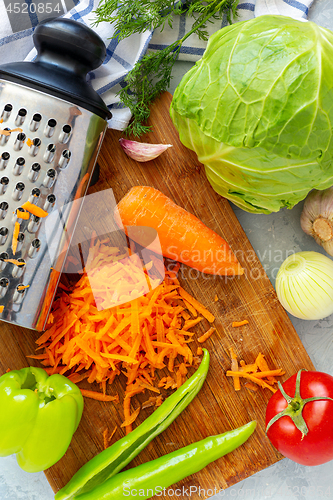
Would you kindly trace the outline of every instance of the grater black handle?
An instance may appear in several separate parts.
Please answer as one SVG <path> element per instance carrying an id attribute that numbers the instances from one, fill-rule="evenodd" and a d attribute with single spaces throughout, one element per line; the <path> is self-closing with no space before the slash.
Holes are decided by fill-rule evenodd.
<path id="1" fill-rule="evenodd" d="M 25 61 L 5 64 L 0 66 L 0 79 L 8 80 L 35 89 L 76 104 L 92 112 L 105 119 L 110 119 L 112 115 L 103 100 L 87 81 L 87 73 L 99 67 L 104 61 L 106 54 L 106 48 L 102 39 L 91 29 L 85 25 L 69 19 L 58 18 L 40 24 L 36 27 L 33 38 L 38 54 L 34 61 L 30 62 Z"/>
<path id="2" fill-rule="evenodd" d="M 50 65 L 50 70 L 55 67 L 59 70 L 64 70 L 78 76 L 85 76 L 88 72 L 97 68 L 103 63 L 106 55 L 106 47 L 100 37 L 92 30 L 85 25 L 68 19 L 55 19 L 38 25 L 35 30 L 33 37 L 34 43 L 38 53 L 35 62 Z"/>

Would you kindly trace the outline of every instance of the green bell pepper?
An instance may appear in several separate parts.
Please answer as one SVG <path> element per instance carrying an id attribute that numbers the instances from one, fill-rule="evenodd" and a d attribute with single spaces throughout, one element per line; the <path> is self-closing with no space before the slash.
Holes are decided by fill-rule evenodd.
<path id="1" fill-rule="evenodd" d="M 83 407 L 83 397 L 78 387 L 64 376 L 57 374 L 49 376 L 44 369 L 34 367 L 29 367 L 19 370 L 14 370 L 4 374 L 0 378 L 0 456 L 7 456 L 15 453 L 20 467 L 28 472 L 42 471 L 56 463 L 65 453 L 78 426 L 82 415 Z"/>

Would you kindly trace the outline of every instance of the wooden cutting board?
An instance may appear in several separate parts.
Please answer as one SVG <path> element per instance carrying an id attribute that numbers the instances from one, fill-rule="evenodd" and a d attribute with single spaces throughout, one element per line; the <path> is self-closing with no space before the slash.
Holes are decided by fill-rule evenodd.
<path id="1" fill-rule="evenodd" d="M 118 202 L 133 185 L 150 185 L 160 190 L 225 238 L 236 253 L 245 271 L 245 275 L 231 279 L 200 274 L 183 265 L 180 270 L 180 279 L 183 287 L 205 305 L 216 317 L 217 332 L 205 343 L 211 354 L 211 364 L 205 384 L 196 398 L 168 429 L 155 439 L 128 467 L 134 466 L 147 461 L 213 434 L 221 433 L 240 426 L 254 419 L 258 422 L 257 430 L 245 444 L 232 453 L 208 466 L 202 471 L 183 480 L 177 487 L 191 488 L 191 500 L 206 498 L 269 466 L 282 458 L 266 438 L 264 429 L 265 409 L 271 394 L 266 388 L 252 392 L 243 387 L 241 391 L 235 393 L 231 380 L 225 376 L 225 371 L 231 368 L 229 350 L 231 346 L 240 358 L 251 364 L 259 352 L 264 354 L 270 367 L 283 367 L 286 373 L 281 380 L 285 380 L 300 368 L 315 369 L 287 315 L 278 300 L 273 287 L 228 202 L 215 193 L 206 179 L 203 166 L 198 161 L 195 154 L 181 144 L 169 116 L 170 94 L 166 93 L 153 106 L 150 121 L 154 129 L 140 141 L 155 143 L 169 143 L 173 145 L 154 161 L 139 163 L 127 157 L 119 145 L 120 132 L 108 130 L 98 159 L 100 174 L 98 182 L 89 189 L 89 194 L 111 188 Z M 121 405 L 86 399 L 82 421 L 65 456 L 45 474 L 55 492 L 63 486 L 81 466 L 103 449 L 103 431 L 107 428 L 111 431 L 118 424 L 114 440 L 121 438 L 124 432 L 120 427 L 123 418 Z M 7 369 L 18 369 L 31 364 L 38 366 L 38 361 L 27 360 L 26 355 L 34 353 L 38 333 L 0 322 L 0 374 Z M 114 393 L 124 391 L 125 378 L 120 378 L 114 385 Z M 141 422 L 153 411 L 150 407 L 140 412 L 137 423 Z M 232 322 L 245 319 L 250 322 L 244 326 L 233 329 Z M 207 323 L 195 326 L 199 334 L 207 329 Z M 173 496 L 168 494 L 157 498 L 168 500 Z M 195 352 L 198 344 L 194 342 L 191 346 Z M 146 394 L 140 401 L 147 399 Z"/>

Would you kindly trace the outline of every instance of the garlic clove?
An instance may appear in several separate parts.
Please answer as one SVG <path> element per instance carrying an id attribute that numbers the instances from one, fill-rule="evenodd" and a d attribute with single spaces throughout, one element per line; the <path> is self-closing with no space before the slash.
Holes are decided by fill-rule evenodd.
<path id="1" fill-rule="evenodd" d="M 333 187 L 320 191 L 315 189 L 309 193 L 305 200 L 300 220 L 302 230 L 307 234 L 313 237 L 318 244 L 322 246 L 329 255 L 333 256 Z"/>
<path id="2" fill-rule="evenodd" d="M 122 138 L 118 139 L 120 144 L 126 154 L 133 159 L 140 162 L 144 162 L 149 161 L 157 157 L 162 153 L 168 148 L 173 146 L 170 144 L 160 144 L 142 143 Z"/>

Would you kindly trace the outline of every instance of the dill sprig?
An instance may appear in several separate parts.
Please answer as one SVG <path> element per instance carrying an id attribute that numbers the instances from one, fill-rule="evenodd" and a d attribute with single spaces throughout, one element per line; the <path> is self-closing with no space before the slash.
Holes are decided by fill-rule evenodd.
<path id="1" fill-rule="evenodd" d="M 184 41 L 194 33 L 202 40 L 208 41 L 207 23 L 216 20 L 222 20 L 225 14 L 230 24 L 236 15 L 237 0 L 193 0 L 176 2 L 172 0 L 114 0 L 102 0 L 95 12 L 96 16 L 95 24 L 107 21 L 114 25 L 114 33 L 113 38 L 124 39 L 135 33 L 141 33 L 147 30 L 164 29 L 166 23 L 172 28 L 174 16 L 183 14 L 195 18 L 191 29 L 181 38 L 162 50 L 152 53 L 148 53 L 141 58 L 125 78 L 125 85 L 118 94 L 121 101 L 132 112 L 132 119 L 125 132 L 138 137 L 150 129 L 145 123 L 149 117 L 151 104 L 157 96 L 168 88 L 170 84 L 172 69 Z"/>

